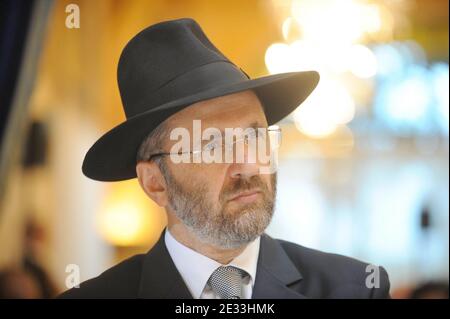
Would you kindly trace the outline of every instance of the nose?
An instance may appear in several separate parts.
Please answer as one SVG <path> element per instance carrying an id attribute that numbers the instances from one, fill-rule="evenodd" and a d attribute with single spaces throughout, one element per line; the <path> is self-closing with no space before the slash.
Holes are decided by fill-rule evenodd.
<path id="1" fill-rule="evenodd" d="M 250 178 L 255 175 L 259 175 L 259 167 L 257 163 L 232 163 L 229 168 L 229 174 L 231 178 Z"/>
<path id="2" fill-rule="evenodd" d="M 244 156 L 243 161 L 235 161 L 229 165 L 229 176 L 232 178 L 249 178 L 255 175 L 259 174 L 260 165 L 259 165 L 255 154 L 249 156 L 249 149 L 246 147 L 244 147 L 245 150 L 243 154 Z"/>

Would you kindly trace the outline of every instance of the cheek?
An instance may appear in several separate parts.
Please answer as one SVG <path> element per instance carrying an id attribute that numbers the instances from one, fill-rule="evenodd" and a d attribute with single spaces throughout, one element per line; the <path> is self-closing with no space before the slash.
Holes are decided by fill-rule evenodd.
<path id="1" fill-rule="evenodd" d="M 222 170 L 217 165 L 214 167 L 203 167 L 198 174 L 199 178 L 204 186 L 207 192 L 208 200 L 212 201 L 216 204 L 219 200 L 219 197 L 224 184 L 225 179 L 226 175 L 226 170 Z"/>
<path id="2" fill-rule="evenodd" d="M 259 175 L 262 180 L 265 184 L 270 191 L 273 187 L 273 182 L 274 182 L 273 178 L 273 174 L 262 174 L 260 175 Z"/>
<path id="3" fill-rule="evenodd" d="M 187 189 L 191 189 L 193 191 L 201 191 L 205 193 L 200 195 L 209 197 L 206 199 L 216 202 L 219 198 L 220 192 L 222 188 L 227 170 L 223 170 L 217 165 L 213 167 L 206 164 L 199 164 L 181 163 L 173 165 L 174 167 L 173 172 L 177 174 L 176 176 L 180 176 L 179 180 Z"/>
<path id="4" fill-rule="evenodd" d="M 196 176 L 195 176 L 197 180 L 205 191 L 204 197 L 213 205 L 218 205 L 220 201 L 220 196 L 221 192 L 226 180 L 226 165 L 221 165 L 213 164 L 209 165 L 207 164 L 205 165 L 199 165 L 198 170 L 196 170 Z"/>

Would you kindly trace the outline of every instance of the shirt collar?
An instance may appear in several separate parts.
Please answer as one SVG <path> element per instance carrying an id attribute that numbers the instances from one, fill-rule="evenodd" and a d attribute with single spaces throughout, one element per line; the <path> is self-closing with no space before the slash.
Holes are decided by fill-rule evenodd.
<path id="1" fill-rule="evenodd" d="M 235 258 L 227 265 L 223 265 L 214 260 L 199 253 L 180 243 L 173 237 L 168 229 L 165 230 L 165 243 L 171 257 L 177 269 L 180 273 L 188 288 L 194 298 L 198 299 L 203 291 L 208 280 L 214 270 L 221 266 L 234 266 L 244 270 L 250 275 L 250 281 L 253 287 L 256 273 L 260 242 L 260 236 L 247 246 L 242 253 Z"/>

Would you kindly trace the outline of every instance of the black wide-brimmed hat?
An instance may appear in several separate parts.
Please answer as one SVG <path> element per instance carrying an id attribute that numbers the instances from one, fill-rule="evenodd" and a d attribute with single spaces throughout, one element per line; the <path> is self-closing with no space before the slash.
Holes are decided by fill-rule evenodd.
<path id="1" fill-rule="evenodd" d="M 82 170 L 87 177 L 102 181 L 116 181 L 136 178 L 136 158 L 139 147 L 147 135 L 161 123 L 175 113 L 196 102 L 251 89 L 256 93 L 262 104 L 269 125 L 275 124 L 297 108 L 315 88 L 319 80 L 319 74 L 314 71 L 284 73 L 251 79 L 237 66 L 226 57 L 212 44 L 195 20 L 188 18 L 162 22 L 146 28 L 129 41 L 123 50 L 118 63 L 118 83 L 124 110 L 126 115 L 126 120 L 106 133 L 90 148 L 85 157 Z"/>

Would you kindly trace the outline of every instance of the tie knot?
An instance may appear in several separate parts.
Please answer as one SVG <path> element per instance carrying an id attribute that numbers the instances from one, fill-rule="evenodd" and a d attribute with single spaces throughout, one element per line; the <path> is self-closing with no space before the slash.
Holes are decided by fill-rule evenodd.
<path id="1" fill-rule="evenodd" d="M 211 275 L 208 282 L 213 291 L 219 295 L 223 299 L 242 299 L 243 278 L 248 274 L 243 270 L 233 266 L 221 266 L 216 269 Z"/>

